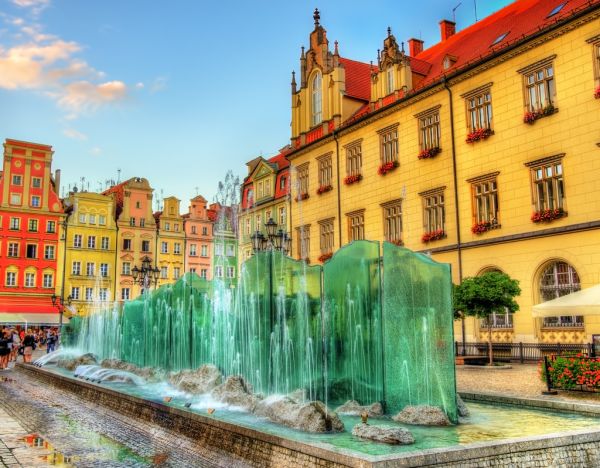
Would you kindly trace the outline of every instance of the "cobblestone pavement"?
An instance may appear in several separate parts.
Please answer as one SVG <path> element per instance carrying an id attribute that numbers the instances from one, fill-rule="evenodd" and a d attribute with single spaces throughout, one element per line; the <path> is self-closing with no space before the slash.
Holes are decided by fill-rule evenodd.
<path id="1" fill-rule="evenodd" d="M 229 460 L 226 453 L 212 454 L 199 453 L 193 441 L 155 425 L 132 419 L 78 397 L 73 393 L 42 384 L 24 372 L 12 369 L 0 372 L 0 466 L 16 466 L 31 467 L 56 465 L 64 456 L 73 463 L 62 466 L 102 467 L 135 467 L 148 466 L 181 467 L 213 467 L 218 466 L 237 467 L 239 463 Z M 37 444 L 42 447 L 31 447 L 24 438 L 29 434 L 29 442 L 36 438 L 32 434 L 38 435 Z"/>
<path id="2" fill-rule="evenodd" d="M 592 393 L 559 391 L 558 395 L 545 396 L 541 393 L 546 387 L 539 377 L 537 364 L 512 364 L 512 369 L 488 368 L 481 366 L 456 366 L 457 386 L 459 391 L 479 393 L 496 393 L 509 396 L 551 399 L 555 401 L 576 401 L 584 403 L 595 403 L 600 405 L 600 393 Z"/>

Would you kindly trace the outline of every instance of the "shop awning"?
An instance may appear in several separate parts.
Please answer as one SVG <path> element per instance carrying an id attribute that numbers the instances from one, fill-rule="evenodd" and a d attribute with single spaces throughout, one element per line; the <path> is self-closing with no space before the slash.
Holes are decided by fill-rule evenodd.
<path id="1" fill-rule="evenodd" d="M 592 287 L 588 288 L 533 306 L 532 311 L 533 317 L 552 317 L 570 315 L 581 316 L 600 315 L 600 284 Z"/>
<path id="2" fill-rule="evenodd" d="M 43 313 L 4 313 L 0 312 L 0 324 L 9 324 L 18 325 L 20 324 L 29 326 L 38 325 L 58 325 L 60 320 L 58 313 L 49 313 L 51 314 Z M 63 323 L 68 323 L 68 319 L 63 316 Z"/>

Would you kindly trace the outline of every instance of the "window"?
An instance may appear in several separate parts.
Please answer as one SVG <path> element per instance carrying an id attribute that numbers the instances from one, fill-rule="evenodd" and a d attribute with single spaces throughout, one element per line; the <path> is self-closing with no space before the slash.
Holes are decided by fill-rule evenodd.
<path id="1" fill-rule="evenodd" d="M 124 301 L 129 300 L 130 298 L 130 289 L 128 288 L 122 288 L 121 293 L 121 300 Z"/>
<path id="2" fill-rule="evenodd" d="M 445 230 L 445 220 L 444 197 L 443 190 L 442 190 L 421 194 L 423 198 L 424 212 L 424 231 L 428 233 Z"/>
<path id="3" fill-rule="evenodd" d="M 496 175 L 477 179 L 472 181 L 471 187 L 473 198 L 473 214 L 475 223 L 489 223 L 492 225 L 497 225 L 499 208 L 498 199 L 498 191 Z"/>
<path id="4" fill-rule="evenodd" d="M 22 176 L 20 175 L 13 175 L 12 178 L 12 185 L 21 186 L 22 184 Z"/>
<path id="5" fill-rule="evenodd" d="M 81 248 L 82 246 L 82 235 L 78 234 L 75 234 L 73 238 L 73 247 L 76 248 Z"/>
<path id="6" fill-rule="evenodd" d="M 247 217 L 245 221 L 245 233 L 248 237 L 250 235 L 251 231 L 251 221 L 250 217 Z"/>
<path id="7" fill-rule="evenodd" d="M 194 225 L 192 225 L 191 228 L 191 234 L 196 234 L 197 232 L 196 226 Z"/>
<path id="8" fill-rule="evenodd" d="M 467 122 L 469 131 L 472 132 L 483 129 L 492 129 L 492 104 L 490 87 L 489 86 L 485 89 L 479 89 L 463 96 L 466 102 L 467 116 Z"/>
<path id="9" fill-rule="evenodd" d="M 150 252 L 150 241 L 148 240 L 143 240 L 141 244 L 142 249 L 141 247 L 142 252 L 146 252 L 146 253 Z"/>
<path id="10" fill-rule="evenodd" d="M 331 187 L 332 183 L 332 158 L 331 154 L 327 154 L 318 158 L 318 168 L 319 184 L 319 188 L 324 188 Z"/>
<path id="11" fill-rule="evenodd" d="M 71 296 L 73 300 L 79 300 L 80 296 L 80 288 L 78 287 L 72 287 L 71 290 Z"/>
<path id="12" fill-rule="evenodd" d="M 216 244 L 215 247 L 215 255 L 219 256 L 223 256 L 224 251 L 224 247 L 223 244 Z"/>
<path id="13" fill-rule="evenodd" d="M 280 181 L 279 187 L 281 191 L 286 189 L 287 178 L 285 176 L 281 176 Z"/>
<path id="14" fill-rule="evenodd" d="M 223 267 L 219 265 L 215 267 L 215 277 L 218 278 L 222 278 L 223 276 Z"/>
<path id="15" fill-rule="evenodd" d="M 280 225 L 282 226 L 286 226 L 286 207 L 282 206 L 283 207 L 279 207 L 279 215 Z"/>
<path id="16" fill-rule="evenodd" d="M 36 219 L 30 219 L 28 223 L 28 231 L 31 232 L 37 232 L 38 230 L 38 220 Z"/>
<path id="17" fill-rule="evenodd" d="M 96 248 L 96 236 L 88 236 L 87 248 L 94 249 Z"/>
<path id="18" fill-rule="evenodd" d="M 72 275 L 77 276 L 79 276 L 81 273 L 81 262 L 79 261 L 73 261 L 72 266 Z"/>
<path id="19" fill-rule="evenodd" d="M 361 146 L 360 142 L 350 144 L 346 148 L 346 171 L 348 176 L 354 176 L 361 175 L 362 165 L 362 159 Z"/>
<path id="20" fill-rule="evenodd" d="M 44 258 L 48 260 L 54 260 L 55 258 L 55 246 L 51 245 L 46 245 L 44 251 Z"/>
<path id="21" fill-rule="evenodd" d="M 417 115 L 419 126 L 419 141 L 421 151 L 440 147 L 440 127 L 439 106 Z"/>
<path id="22" fill-rule="evenodd" d="M 174 267 L 173 270 L 173 277 L 175 280 L 179 279 L 180 275 L 180 268 L 178 267 Z"/>
<path id="23" fill-rule="evenodd" d="M 108 289 L 106 288 L 100 288 L 99 291 L 99 300 L 102 301 L 107 301 L 108 299 Z"/>
<path id="24" fill-rule="evenodd" d="M 122 274 L 125 275 L 131 275 L 131 263 L 129 262 L 123 262 L 122 267 Z"/>
<path id="25" fill-rule="evenodd" d="M 190 272 L 196 274 L 196 270 L 198 269 L 194 268 L 190 268 Z"/>
<path id="26" fill-rule="evenodd" d="M 145 227 L 145 218 L 141 218 L 140 221 L 140 227 Z"/>
<path id="27" fill-rule="evenodd" d="M 136 201 L 135 206 L 137 209 L 141 208 L 141 204 L 140 201 Z"/>
<path id="28" fill-rule="evenodd" d="M 180 228 L 180 227 L 179 223 L 174 223 L 174 230 L 175 232 L 179 232 Z"/>
<path id="29" fill-rule="evenodd" d="M 56 231 L 56 222 L 54 221 L 47 221 L 46 228 L 47 233 L 55 233 Z"/>
<path id="30" fill-rule="evenodd" d="M 6 278 L 5 285 L 8 287 L 15 287 L 16 285 L 16 272 L 8 271 L 6 273 Z"/>
<path id="31" fill-rule="evenodd" d="M 395 91 L 394 76 L 394 67 L 392 66 L 386 70 L 386 95 L 388 95 L 394 92 Z"/>
<path id="32" fill-rule="evenodd" d="M 9 230 L 20 230 L 20 218 L 11 217 L 10 220 Z"/>
<path id="33" fill-rule="evenodd" d="M 509 312 L 502 313 L 498 313 L 494 312 L 485 319 L 482 319 L 480 324 L 481 328 L 488 328 L 503 329 L 513 329 L 513 314 Z"/>
<path id="34" fill-rule="evenodd" d="M 306 163 L 301 165 L 297 167 L 297 182 L 298 194 L 299 198 L 303 197 L 303 196 L 308 194 L 309 190 L 309 165 L 310 164 Z M 257 224 L 257 230 L 259 230 L 259 224 Z"/>
<path id="35" fill-rule="evenodd" d="M 364 231 L 364 209 L 358 211 L 347 214 L 348 221 L 349 241 L 362 240 L 365 238 Z"/>
<path id="36" fill-rule="evenodd" d="M 226 255 L 227 257 L 231 257 L 235 256 L 234 247 L 232 244 L 227 244 L 226 247 Z"/>
<path id="37" fill-rule="evenodd" d="M 19 255 L 19 244 L 15 242 L 10 242 L 8 243 L 8 247 L 7 256 L 10 257 L 18 257 Z"/>
<path id="38" fill-rule="evenodd" d="M 79 217 L 79 223 L 84 224 L 86 221 L 86 215 L 84 214 L 80 214 Z"/>
<path id="39" fill-rule="evenodd" d="M 383 214 L 385 240 L 397 244 L 402 244 L 402 200 L 398 199 L 382 204 Z"/>
<path id="40" fill-rule="evenodd" d="M 39 177 L 32 177 L 32 187 L 35 188 L 41 188 L 42 184 L 42 179 Z"/>
<path id="41" fill-rule="evenodd" d="M 235 271 L 234 267 L 230 266 L 228 266 L 226 270 L 227 278 L 234 278 L 235 276 Z"/>
<path id="42" fill-rule="evenodd" d="M 26 258 L 32 259 L 36 259 L 37 257 L 37 245 L 35 244 L 27 244 L 26 249 Z"/>
<path id="43" fill-rule="evenodd" d="M 109 248 L 109 237 L 102 237 L 101 240 L 101 249 L 104 250 L 108 250 Z"/>
<path id="44" fill-rule="evenodd" d="M 136 224 L 135 217 L 130 217 L 130 225 L 131 227 L 135 227 Z"/>
<path id="45" fill-rule="evenodd" d="M 35 273 L 32 273 L 28 272 L 26 273 L 25 274 L 25 281 L 24 286 L 27 288 L 31 288 L 35 287 Z"/>
<path id="46" fill-rule="evenodd" d="M 132 242 L 131 239 L 123 239 L 123 250 L 130 251 L 131 249 Z"/>
<path id="47" fill-rule="evenodd" d="M 540 300 L 544 302 L 581 290 L 580 280 L 577 272 L 571 265 L 565 262 L 556 261 L 545 267 L 541 274 L 539 288 Z M 562 316 L 558 317 L 547 317 L 543 319 L 543 327 L 583 327 L 584 323 L 583 316 Z"/>
<path id="48" fill-rule="evenodd" d="M 181 254 L 181 244 L 176 242 L 175 244 L 174 242 L 174 254 L 178 255 Z"/>
<path id="49" fill-rule="evenodd" d="M 92 214 L 90 214 L 89 217 L 89 224 L 96 224 L 96 215 Z"/>
<path id="50" fill-rule="evenodd" d="M 109 267 L 107 263 L 101 263 L 100 266 L 100 275 L 105 278 L 108 277 L 108 271 Z"/>
<path id="51" fill-rule="evenodd" d="M 164 225 L 164 230 L 166 231 L 170 231 L 170 224 L 169 222 L 165 222 Z"/>
<path id="52" fill-rule="evenodd" d="M 379 132 L 380 142 L 380 156 L 382 164 L 398 161 L 398 125 L 394 125 L 391 129 L 390 127 L 384 129 Z"/>
<path id="53" fill-rule="evenodd" d="M 163 266 L 162 268 L 161 266 L 161 270 L 160 277 L 161 279 L 165 279 L 168 278 L 168 266 Z"/>
<path id="54" fill-rule="evenodd" d="M 322 121 L 322 79 L 321 74 L 318 70 L 314 76 L 312 80 L 311 89 L 311 126 L 319 125 Z"/>
<path id="55" fill-rule="evenodd" d="M 508 36 L 509 32 L 505 32 L 500 35 L 492 42 L 491 46 L 493 46 L 498 44 L 501 42 Z"/>
<path id="56" fill-rule="evenodd" d="M 99 215 L 99 225 L 106 225 L 106 216 L 102 215 Z"/>
<path id="57" fill-rule="evenodd" d="M 297 234 L 297 243 L 298 259 L 308 259 L 310 254 L 310 225 L 305 225 L 296 228 Z"/>
<path id="58" fill-rule="evenodd" d="M 553 63 L 554 56 L 550 57 L 518 71 L 523 75 L 526 107 L 526 110 L 530 112 L 540 112 L 554 105 L 556 91 L 555 86 Z"/>
<path id="59" fill-rule="evenodd" d="M 334 239 L 334 227 L 333 218 L 322 221 L 319 222 L 320 230 L 320 250 L 322 255 L 329 254 L 333 252 Z"/>
<path id="60" fill-rule="evenodd" d="M 190 256 L 197 256 L 197 245 L 195 244 L 190 244 Z"/>
<path id="61" fill-rule="evenodd" d="M 206 257 L 208 255 L 207 251 L 207 247 L 206 245 L 202 245 L 201 248 L 201 255 L 202 257 Z"/>
<path id="62" fill-rule="evenodd" d="M 525 164 L 531 168 L 531 172 L 533 188 L 533 197 L 534 211 L 539 212 L 546 210 L 561 210 L 565 208 L 565 199 L 562 162 L 561 158 L 552 158 Z"/>
<path id="63" fill-rule="evenodd" d="M 168 242 L 163 241 L 162 243 L 161 241 L 161 253 L 165 254 L 168 253 Z"/>
<path id="64" fill-rule="evenodd" d="M 86 275 L 89 276 L 94 276 L 95 274 L 95 263 L 93 262 L 87 262 L 86 265 Z"/>
<path id="65" fill-rule="evenodd" d="M 85 292 L 85 300 L 88 301 L 92 301 L 93 299 L 93 288 L 89 287 L 86 287 Z"/>
<path id="66" fill-rule="evenodd" d="M 594 65 L 597 84 L 598 85 L 600 85 L 600 39 L 598 39 L 598 43 L 594 44 L 593 50 L 594 56 Z"/>
<path id="67" fill-rule="evenodd" d="M 43 287 L 46 288 L 52 288 L 53 286 L 53 274 L 47 273 L 46 272 L 43 276 Z"/>
<path id="68" fill-rule="evenodd" d="M 13 205 L 21 205 L 21 194 L 11 193 L 10 198 L 10 203 Z"/>
<path id="69" fill-rule="evenodd" d="M 31 206 L 36 208 L 41 206 L 41 197 L 39 196 L 33 195 L 31 198 Z"/>
<path id="70" fill-rule="evenodd" d="M 201 273 L 200 274 L 201 278 L 202 278 L 206 279 L 207 277 L 207 269 L 201 269 Z"/>
<path id="71" fill-rule="evenodd" d="M 206 236 L 207 234 L 208 236 L 208 231 L 207 227 L 202 227 L 202 235 Z"/>

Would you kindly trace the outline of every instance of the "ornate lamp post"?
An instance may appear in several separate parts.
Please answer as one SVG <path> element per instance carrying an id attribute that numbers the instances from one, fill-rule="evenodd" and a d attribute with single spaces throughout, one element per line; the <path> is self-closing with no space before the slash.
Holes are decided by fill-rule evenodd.
<path id="1" fill-rule="evenodd" d="M 63 318 L 63 313 L 65 306 L 70 306 L 72 302 L 72 296 L 69 294 L 65 301 L 64 295 L 58 296 L 52 293 L 51 299 L 52 305 L 58 309 L 59 313 L 59 327 L 62 328 Z"/>
<path id="2" fill-rule="evenodd" d="M 136 265 L 132 270 L 132 275 L 135 283 L 139 284 L 143 289 L 144 292 L 147 292 L 152 284 L 156 287 L 160 274 L 160 270 L 156 267 L 152 267 L 152 260 L 147 256 L 142 257 L 142 264 L 140 268 Z"/>
<path id="3" fill-rule="evenodd" d="M 291 237 L 282 229 L 277 229 L 278 225 L 271 217 L 265 224 L 266 232 L 266 237 L 262 232 L 258 230 L 249 237 L 251 237 L 252 245 L 254 252 L 265 251 L 279 251 L 288 254 L 291 246 Z"/>

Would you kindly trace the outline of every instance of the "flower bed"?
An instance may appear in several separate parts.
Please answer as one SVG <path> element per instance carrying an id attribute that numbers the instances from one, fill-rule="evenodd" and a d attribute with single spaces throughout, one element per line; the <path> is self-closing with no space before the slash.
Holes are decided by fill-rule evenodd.
<path id="1" fill-rule="evenodd" d="M 331 253 L 326 253 L 321 255 L 318 259 L 319 262 L 323 263 L 328 260 L 333 256 L 333 253 L 329 252 Z"/>
<path id="2" fill-rule="evenodd" d="M 550 209 L 538 211 L 533 213 L 531 217 L 531 221 L 535 223 L 548 222 L 567 216 L 567 212 L 561 208 L 555 209 Z"/>
<path id="3" fill-rule="evenodd" d="M 445 237 L 446 237 L 444 230 L 440 229 L 435 231 L 424 233 L 421 240 L 424 243 L 441 239 Z"/>
<path id="4" fill-rule="evenodd" d="M 330 191 L 333 189 L 332 185 L 328 184 L 330 185 L 323 185 L 318 188 L 316 193 L 319 195 Z"/>
<path id="5" fill-rule="evenodd" d="M 355 175 L 350 175 L 346 177 L 345 176 L 344 183 L 346 185 L 350 185 L 359 181 L 362 180 L 362 176 L 361 174 L 357 174 Z"/>
<path id="6" fill-rule="evenodd" d="M 552 388 L 567 390 L 579 390 L 596 391 L 600 390 L 600 358 L 590 358 L 586 357 L 581 354 L 577 354 L 573 356 L 553 356 L 548 358 L 548 368 L 546 369 L 543 361 L 540 362 L 540 376 L 543 381 L 547 382 L 546 372 L 548 372 Z"/>
<path id="7" fill-rule="evenodd" d="M 532 125 L 535 121 L 541 118 L 554 114 L 558 110 L 551 104 L 540 110 L 533 111 L 529 112 L 526 112 L 523 119 L 524 123 Z"/>
<path id="8" fill-rule="evenodd" d="M 435 156 L 441 152 L 441 148 L 437 147 L 432 147 L 434 148 L 425 149 L 420 152 L 418 156 L 418 159 L 426 159 L 435 157 Z"/>
<path id="9" fill-rule="evenodd" d="M 396 168 L 400 166 L 399 165 L 398 161 L 392 161 L 382 164 L 378 169 L 378 174 L 383 176 L 392 171 Z"/>
<path id="10" fill-rule="evenodd" d="M 466 140 L 467 143 L 474 143 L 478 141 L 484 140 L 488 138 L 495 133 L 492 130 L 488 128 L 483 128 L 474 131 L 468 134 Z"/>
<path id="11" fill-rule="evenodd" d="M 595 91 L 594 95 L 595 99 L 600 99 L 600 86 L 598 86 L 595 90 Z"/>
<path id="12" fill-rule="evenodd" d="M 309 194 L 307 193 L 301 193 L 297 195 L 296 200 L 297 202 L 308 199 L 309 198 Z"/>

